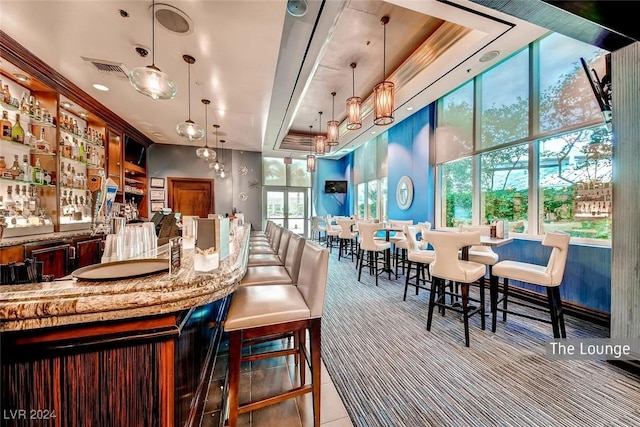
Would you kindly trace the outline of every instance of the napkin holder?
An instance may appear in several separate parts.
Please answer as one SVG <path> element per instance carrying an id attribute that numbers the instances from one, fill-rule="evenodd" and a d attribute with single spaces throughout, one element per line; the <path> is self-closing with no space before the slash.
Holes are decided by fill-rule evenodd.
<path id="1" fill-rule="evenodd" d="M 491 225 L 496 227 L 496 233 L 495 237 L 503 239 L 504 238 L 508 238 L 509 236 L 509 222 L 505 220 L 495 220 L 491 222 Z"/>
<path id="2" fill-rule="evenodd" d="M 194 271 L 208 272 L 218 268 L 220 262 L 229 256 L 229 222 L 228 218 L 198 218 L 197 220 L 194 259 Z"/>

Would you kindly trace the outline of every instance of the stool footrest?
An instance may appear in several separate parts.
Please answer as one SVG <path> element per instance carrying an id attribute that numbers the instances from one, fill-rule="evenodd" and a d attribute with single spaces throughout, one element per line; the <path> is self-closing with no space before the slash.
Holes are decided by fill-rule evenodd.
<path id="1" fill-rule="evenodd" d="M 275 396 L 269 397 L 262 399 L 253 401 L 239 405 L 238 410 L 238 414 L 249 412 L 255 410 L 281 402 L 285 400 L 300 396 L 312 392 L 312 385 L 311 384 L 298 387 L 284 393 Z"/>

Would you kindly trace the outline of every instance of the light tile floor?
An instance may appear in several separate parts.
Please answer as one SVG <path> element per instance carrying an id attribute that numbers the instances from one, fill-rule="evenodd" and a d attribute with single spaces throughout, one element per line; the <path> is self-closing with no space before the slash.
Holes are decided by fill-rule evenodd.
<path id="1" fill-rule="evenodd" d="M 245 401 L 266 396 L 290 387 L 297 376 L 297 368 L 294 363 L 293 356 L 288 356 L 243 363 L 241 381 L 240 400 Z M 312 397 L 310 393 L 294 399 L 290 399 L 275 405 L 269 406 L 240 416 L 238 426 L 243 427 L 313 427 Z M 218 353 L 215 368 L 210 383 L 201 427 L 219 427 L 222 405 L 222 393 L 227 365 L 228 350 L 226 341 L 222 342 Z M 352 427 L 352 423 L 329 375 L 323 363 L 321 373 L 321 427 Z M 261 351 L 272 346 L 276 348 L 287 343 L 283 339 L 275 342 L 256 345 L 251 348 Z M 310 378 L 309 370 L 306 379 Z"/>

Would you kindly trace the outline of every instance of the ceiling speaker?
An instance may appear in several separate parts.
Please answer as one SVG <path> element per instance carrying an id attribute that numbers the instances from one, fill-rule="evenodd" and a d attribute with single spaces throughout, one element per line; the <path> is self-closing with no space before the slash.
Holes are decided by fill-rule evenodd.
<path id="1" fill-rule="evenodd" d="M 287 12 L 291 15 L 295 17 L 301 17 L 305 15 L 307 11 L 307 4 L 306 0 L 288 0 L 287 5 Z"/>

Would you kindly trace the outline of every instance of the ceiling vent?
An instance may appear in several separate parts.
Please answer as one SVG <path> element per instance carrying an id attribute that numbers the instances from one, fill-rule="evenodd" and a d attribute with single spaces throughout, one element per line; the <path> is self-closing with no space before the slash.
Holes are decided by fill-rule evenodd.
<path id="1" fill-rule="evenodd" d="M 113 62 L 104 60 L 84 57 L 81 57 L 84 61 L 92 66 L 92 68 L 96 69 L 101 75 L 115 78 L 123 80 L 129 80 L 129 72 L 122 63 Z"/>

